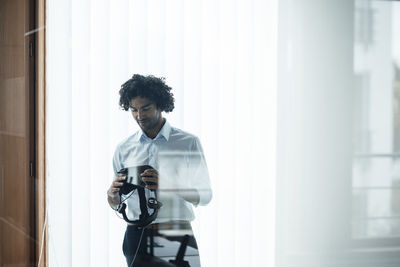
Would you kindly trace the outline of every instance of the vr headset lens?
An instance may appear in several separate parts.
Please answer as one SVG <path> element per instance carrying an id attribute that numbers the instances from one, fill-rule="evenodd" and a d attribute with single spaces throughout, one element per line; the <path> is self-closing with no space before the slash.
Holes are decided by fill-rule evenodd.
<path id="1" fill-rule="evenodd" d="M 125 195 L 129 193 L 137 187 L 138 186 L 143 187 L 147 186 L 146 185 L 145 181 L 144 183 L 140 174 L 142 173 L 146 170 L 149 169 L 153 169 L 151 166 L 147 165 L 140 165 L 142 166 L 137 166 L 125 168 L 120 171 L 119 173 L 124 173 L 127 177 L 127 178 L 124 183 L 120 190 L 120 193 Z M 149 185 L 153 185 L 155 183 L 150 182 L 146 183 Z"/>

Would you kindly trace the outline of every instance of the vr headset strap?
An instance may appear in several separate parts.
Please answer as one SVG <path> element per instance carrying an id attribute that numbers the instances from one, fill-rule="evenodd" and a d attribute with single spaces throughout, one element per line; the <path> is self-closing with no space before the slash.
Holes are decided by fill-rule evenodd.
<path id="1" fill-rule="evenodd" d="M 149 217 L 149 213 L 148 212 L 146 200 L 145 191 L 143 187 L 137 187 L 138 192 L 140 201 L 140 207 L 141 213 L 139 217 L 141 221 L 142 220 Z"/>
<path id="2" fill-rule="evenodd" d="M 160 208 L 162 204 L 161 203 L 156 201 L 156 207 L 151 207 L 154 211 L 150 216 L 149 214 L 146 201 L 145 192 L 145 188 L 139 186 L 135 186 L 138 191 L 141 213 L 139 216 L 139 220 L 132 221 L 127 218 L 126 211 L 127 205 L 123 202 L 118 209 L 118 212 L 121 213 L 125 221 L 139 227 L 145 227 L 156 219 L 158 213 L 158 209 Z"/>

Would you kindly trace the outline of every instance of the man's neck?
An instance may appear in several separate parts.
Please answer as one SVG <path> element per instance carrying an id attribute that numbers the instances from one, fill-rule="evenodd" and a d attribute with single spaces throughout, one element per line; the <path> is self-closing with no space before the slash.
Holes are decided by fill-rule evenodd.
<path id="1" fill-rule="evenodd" d="M 154 139 L 158 134 L 164 125 L 166 121 L 165 119 L 161 117 L 159 123 L 152 129 L 146 132 L 145 131 L 146 136 L 147 136 L 152 139 Z"/>

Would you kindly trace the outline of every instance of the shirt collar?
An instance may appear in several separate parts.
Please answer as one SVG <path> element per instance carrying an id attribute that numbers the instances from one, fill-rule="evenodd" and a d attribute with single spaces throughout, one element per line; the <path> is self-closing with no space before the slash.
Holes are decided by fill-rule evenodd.
<path id="1" fill-rule="evenodd" d="M 171 127 L 167 120 L 165 118 L 165 122 L 163 126 L 158 134 L 155 139 L 157 139 L 162 136 L 167 140 L 165 141 L 168 141 L 170 136 L 171 128 Z"/>
<path id="2" fill-rule="evenodd" d="M 162 137 L 164 137 L 166 141 L 168 141 L 170 136 L 171 128 L 171 127 L 167 120 L 165 118 L 165 122 L 163 126 L 157 135 L 154 139 L 155 140 L 159 139 Z M 135 141 L 140 141 L 141 143 L 147 140 L 152 140 L 142 131 L 143 130 L 139 128 L 139 130 L 136 134 Z"/>

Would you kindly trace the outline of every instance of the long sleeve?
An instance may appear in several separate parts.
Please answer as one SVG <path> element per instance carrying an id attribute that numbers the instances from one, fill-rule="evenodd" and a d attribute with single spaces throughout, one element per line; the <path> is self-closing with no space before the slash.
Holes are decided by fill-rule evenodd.
<path id="1" fill-rule="evenodd" d="M 120 171 L 122 169 L 120 157 L 120 153 L 119 146 L 118 146 L 115 151 L 113 158 L 113 162 L 112 160 L 113 165 L 114 177 L 116 177 L 119 170 Z"/>
<path id="2" fill-rule="evenodd" d="M 203 150 L 199 139 L 196 137 L 191 145 L 190 154 L 188 163 L 189 167 L 188 169 L 190 177 L 191 188 L 196 189 L 200 195 L 199 205 L 207 205 L 211 201 L 212 197 L 212 192 L 210 182 L 209 174 Z"/>

